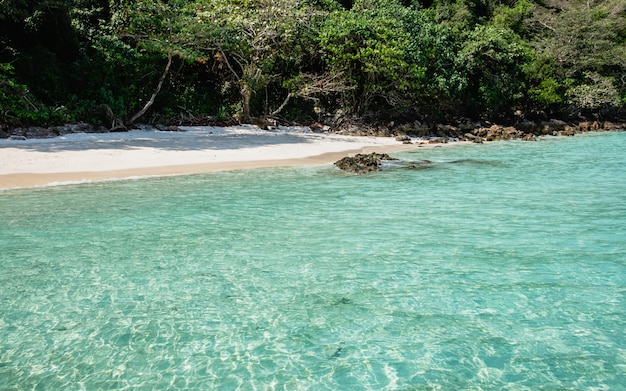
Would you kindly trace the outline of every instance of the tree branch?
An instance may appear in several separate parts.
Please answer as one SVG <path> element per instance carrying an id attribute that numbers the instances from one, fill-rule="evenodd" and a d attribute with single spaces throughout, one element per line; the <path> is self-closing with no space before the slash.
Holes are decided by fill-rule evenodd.
<path id="1" fill-rule="evenodd" d="M 219 51 L 221 57 L 224 61 L 226 64 L 228 68 L 238 81 L 241 81 L 241 78 L 233 68 L 230 63 L 226 55 L 220 46 Z"/>
<path id="2" fill-rule="evenodd" d="M 158 82 L 157 86 L 149 100 L 139 112 L 132 116 L 128 123 L 132 125 L 137 119 L 143 116 L 152 105 L 161 89 L 164 82 L 169 72 L 172 62 L 172 56 L 171 52 L 168 52 L 168 61 L 164 70 Z"/>
<path id="3" fill-rule="evenodd" d="M 542 26 L 556 33 L 556 29 L 550 26 L 546 23 L 540 20 L 538 20 L 538 23 Z"/>
<path id="4" fill-rule="evenodd" d="M 270 116 L 274 116 L 280 113 L 288 103 L 291 97 L 293 96 L 292 93 L 289 93 L 283 102 L 277 109 L 270 113 Z"/>

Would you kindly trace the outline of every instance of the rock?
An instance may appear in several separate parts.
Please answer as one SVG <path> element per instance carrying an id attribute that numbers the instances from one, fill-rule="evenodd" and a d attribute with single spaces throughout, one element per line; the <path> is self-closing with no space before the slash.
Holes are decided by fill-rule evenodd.
<path id="1" fill-rule="evenodd" d="M 591 130 L 595 131 L 600 130 L 602 126 L 601 125 L 598 121 L 594 121 L 591 125 Z"/>
<path id="2" fill-rule="evenodd" d="M 477 135 L 481 137 L 486 141 L 495 141 L 516 139 L 524 137 L 524 132 L 521 131 L 514 127 L 506 127 L 498 125 L 493 125 L 488 128 L 481 128 L 474 132 Z"/>
<path id="3" fill-rule="evenodd" d="M 583 121 L 585 122 L 578 123 L 580 124 L 578 125 L 581 132 L 589 132 L 591 129 L 591 123 L 587 121 Z"/>
<path id="4" fill-rule="evenodd" d="M 341 125 L 337 128 L 335 132 L 339 134 L 345 135 L 364 136 L 377 136 L 377 130 L 371 126 L 357 121 L 352 121 L 344 120 Z"/>
<path id="5" fill-rule="evenodd" d="M 604 121 L 602 128 L 606 131 L 613 131 L 621 129 L 624 129 L 624 124 L 615 123 L 608 121 Z"/>
<path id="6" fill-rule="evenodd" d="M 581 132 L 586 132 L 597 131 L 601 129 L 602 125 L 597 121 L 590 122 L 588 121 L 584 121 L 578 124 L 578 126 Z"/>
<path id="7" fill-rule="evenodd" d="M 56 126 L 47 129 L 51 130 L 60 135 L 74 133 L 108 133 L 109 130 L 103 126 L 96 126 L 82 122 L 72 124 L 67 124 L 60 126 Z"/>
<path id="8" fill-rule="evenodd" d="M 523 133 L 519 131 L 514 127 L 506 127 L 502 128 L 502 137 L 508 140 L 510 139 L 514 139 L 523 137 Z"/>
<path id="9" fill-rule="evenodd" d="M 573 136 L 577 133 L 575 128 L 567 126 L 564 130 L 563 129 L 560 133 L 561 136 Z"/>
<path id="10" fill-rule="evenodd" d="M 483 138 L 486 136 L 489 131 L 489 129 L 487 128 L 481 127 L 471 131 L 471 134 Z"/>
<path id="11" fill-rule="evenodd" d="M 477 121 L 472 121 L 471 119 L 462 117 L 457 120 L 457 126 L 459 130 L 464 131 L 470 131 L 481 127 L 481 123 Z"/>
<path id="12" fill-rule="evenodd" d="M 542 121 L 541 124 L 540 135 L 547 135 L 552 134 L 555 132 L 562 132 L 568 126 L 567 123 L 561 120 L 552 119 L 548 121 Z"/>
<path id="13" fill-rule="evenodd" d="M 24 136 L 16 135 L 12 135 L 7 138 L 10 140 L 19 140 L 21 141 L 26 140 L 28 139 Z"/>
<path id="14" fill-rule="evenodd" d="M 522 137 L 522 141 L 535 141 L 537 140 L 535 134 L 531 133 L 528 133 Z"/>
<path id="15" fill-rule="evenodd" d="M 397 135 L 395 138 L 396 141 L 403 142 L 411 142 L 411 137 L 407 135 Z"/>
<path id="16" fill-rule="evenodd" d="M 78 123 L 76 124 L 69 125 L 72 130 L 73 133 L 95 133 L 100 132 L 91 125 L 86 123 Z"/>
<path id="17" fill-rule="evenodd" d="M 269 118 L 263 117 L 260 117 L 256 118 L 252 118 L 251 121 L 252 124 L 258 126 L 260 129 L 265 130 L 271 130 L 277 127 L 278 125 L 277 121 L 274 120 Z"/>
<path id="18" fill-rule="evenodd" d="M 386 154 L 370 153 L 372 154 L 358 154 L 353 157 L 345 157 L 334 163 L 339 168 L 344 171 L 357 174 L 363 174 L 380 170 L 383 161 L 397 160 Z"/>
<path id="19" fill-rule="evenodd" d="M 51 132 L 46 128 L 35 126 L 30 127 L 18 128 L 12 130 L 11 135 L 14 136 L 22 136 L 26 138 L 47 138 L 56 137 L 58 133 Z"/>
<path id="20" fill-rule="evenodd" d="M 514 125 L 516 129 L 526 134 L 532 133 L 533 134 L 538 134 L 539 132 L 539 125 L 536 123 L 532 121 L 525 119 Z"/>
<path id="21" fill-rule="evenodd" d="M 412 123 L 406 123 L 394 126 L 394 132 L 399 135 L 404 134 L 417 137 L 424 137 L 430 134 L 431 128 L 426 124 L 424 124 L 419 121 L 415 121 Z"/>
<path id="22" fill-rule="evenodd" d="M 323 128 L 324 126 L 322 123 L 316 122 L 309 126 L 312 132 L 316 133 L 320 133 L 323 132 Z"/>
<path id="23" fill-rule="evenodd" d="M 471 133 L 466 133 L 463 139 L 466 141 L 470 141 L 474 143 L 483 143 L 483 142 L 482 138 Z"/>
<path id="24" fill-rule="evenodd" d="M 456 127 L 452 125 L 444 124 L 438 124 L 436 127 L 437 132 L 437 136 L 442 137 L 453 137 L 457 135 L 459 131 L 460 130 Z"/>
<path id="25" fill-rule="evenodd" d="M 315 123 L 314 123 L 309 126 L 312 132 L 317 133 L 329 132 L 331 130 L 330 126 L 322 124 L 322 123 L 317 122 Z"/>

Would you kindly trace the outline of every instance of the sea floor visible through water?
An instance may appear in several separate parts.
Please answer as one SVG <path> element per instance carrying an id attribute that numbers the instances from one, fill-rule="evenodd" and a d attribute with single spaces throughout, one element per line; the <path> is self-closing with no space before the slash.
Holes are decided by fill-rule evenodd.
<path id="1" fill-rule="evenodd" d="M 331 166 L 264 169 L 3 191 L 0 200 L 0 390 L 196 389 L 239 390 L 626 390 L 626 132 L 616 132 L 547 139 L 536 142 L 504 142 L 425 149 L 393 154 L 401 159 L 431 162 L 359 176 L 346 174 Z"/>

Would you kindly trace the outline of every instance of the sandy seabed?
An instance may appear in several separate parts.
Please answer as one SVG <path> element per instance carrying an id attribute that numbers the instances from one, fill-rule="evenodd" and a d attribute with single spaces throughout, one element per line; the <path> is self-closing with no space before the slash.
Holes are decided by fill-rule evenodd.
<path id="1" fill-rule="evenodd" d="M 305 127 L 281 127 L 268 131 L 249 125 L 229 127 L 181 127 L 181 132 L 164 132 L 153 130 L 134 130 L 126 133 L 70 134 L 50 139 L 0 140 L 0 189 L 21 188 L 141 177 L 179 175 L 254 168 L 329 164 L 347 155 L 373 152 L 386 153 L 428 145 L 426 140 L 416 140 L 411 144 L 403 144 L 391 137 L 369 137 L 316 133 Z"/>

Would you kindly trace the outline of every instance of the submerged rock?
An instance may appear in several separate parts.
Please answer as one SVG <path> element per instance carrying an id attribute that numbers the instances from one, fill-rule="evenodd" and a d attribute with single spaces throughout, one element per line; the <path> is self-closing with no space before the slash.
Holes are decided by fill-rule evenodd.
<path id="1" fill-rule="evenodd" d="M 404 160 L 393 158 L 386 154 L 370 153 L 372 154 L 358 154 L 353 157 L 345 157 L 336 162 L 335 165 L 342 170 L 350 173 L 359 174 L 365 174 L 374 171 L 401 169 L 405 169 L 416 170 L 428 168 L 432 166 L 432 162 L 427 160 Z"/>
<path id="2" fill-rule="evenodd" d="M 363 174 L 374 171 L 380 171 L 383 161 L 398 160 L 391 157 L 387 154 L 372 153 L 370 154 L 358 154 L 353 157 L 345 157 L 334 163 L 339 168 L 344 171 L 357 174 Z"/>

